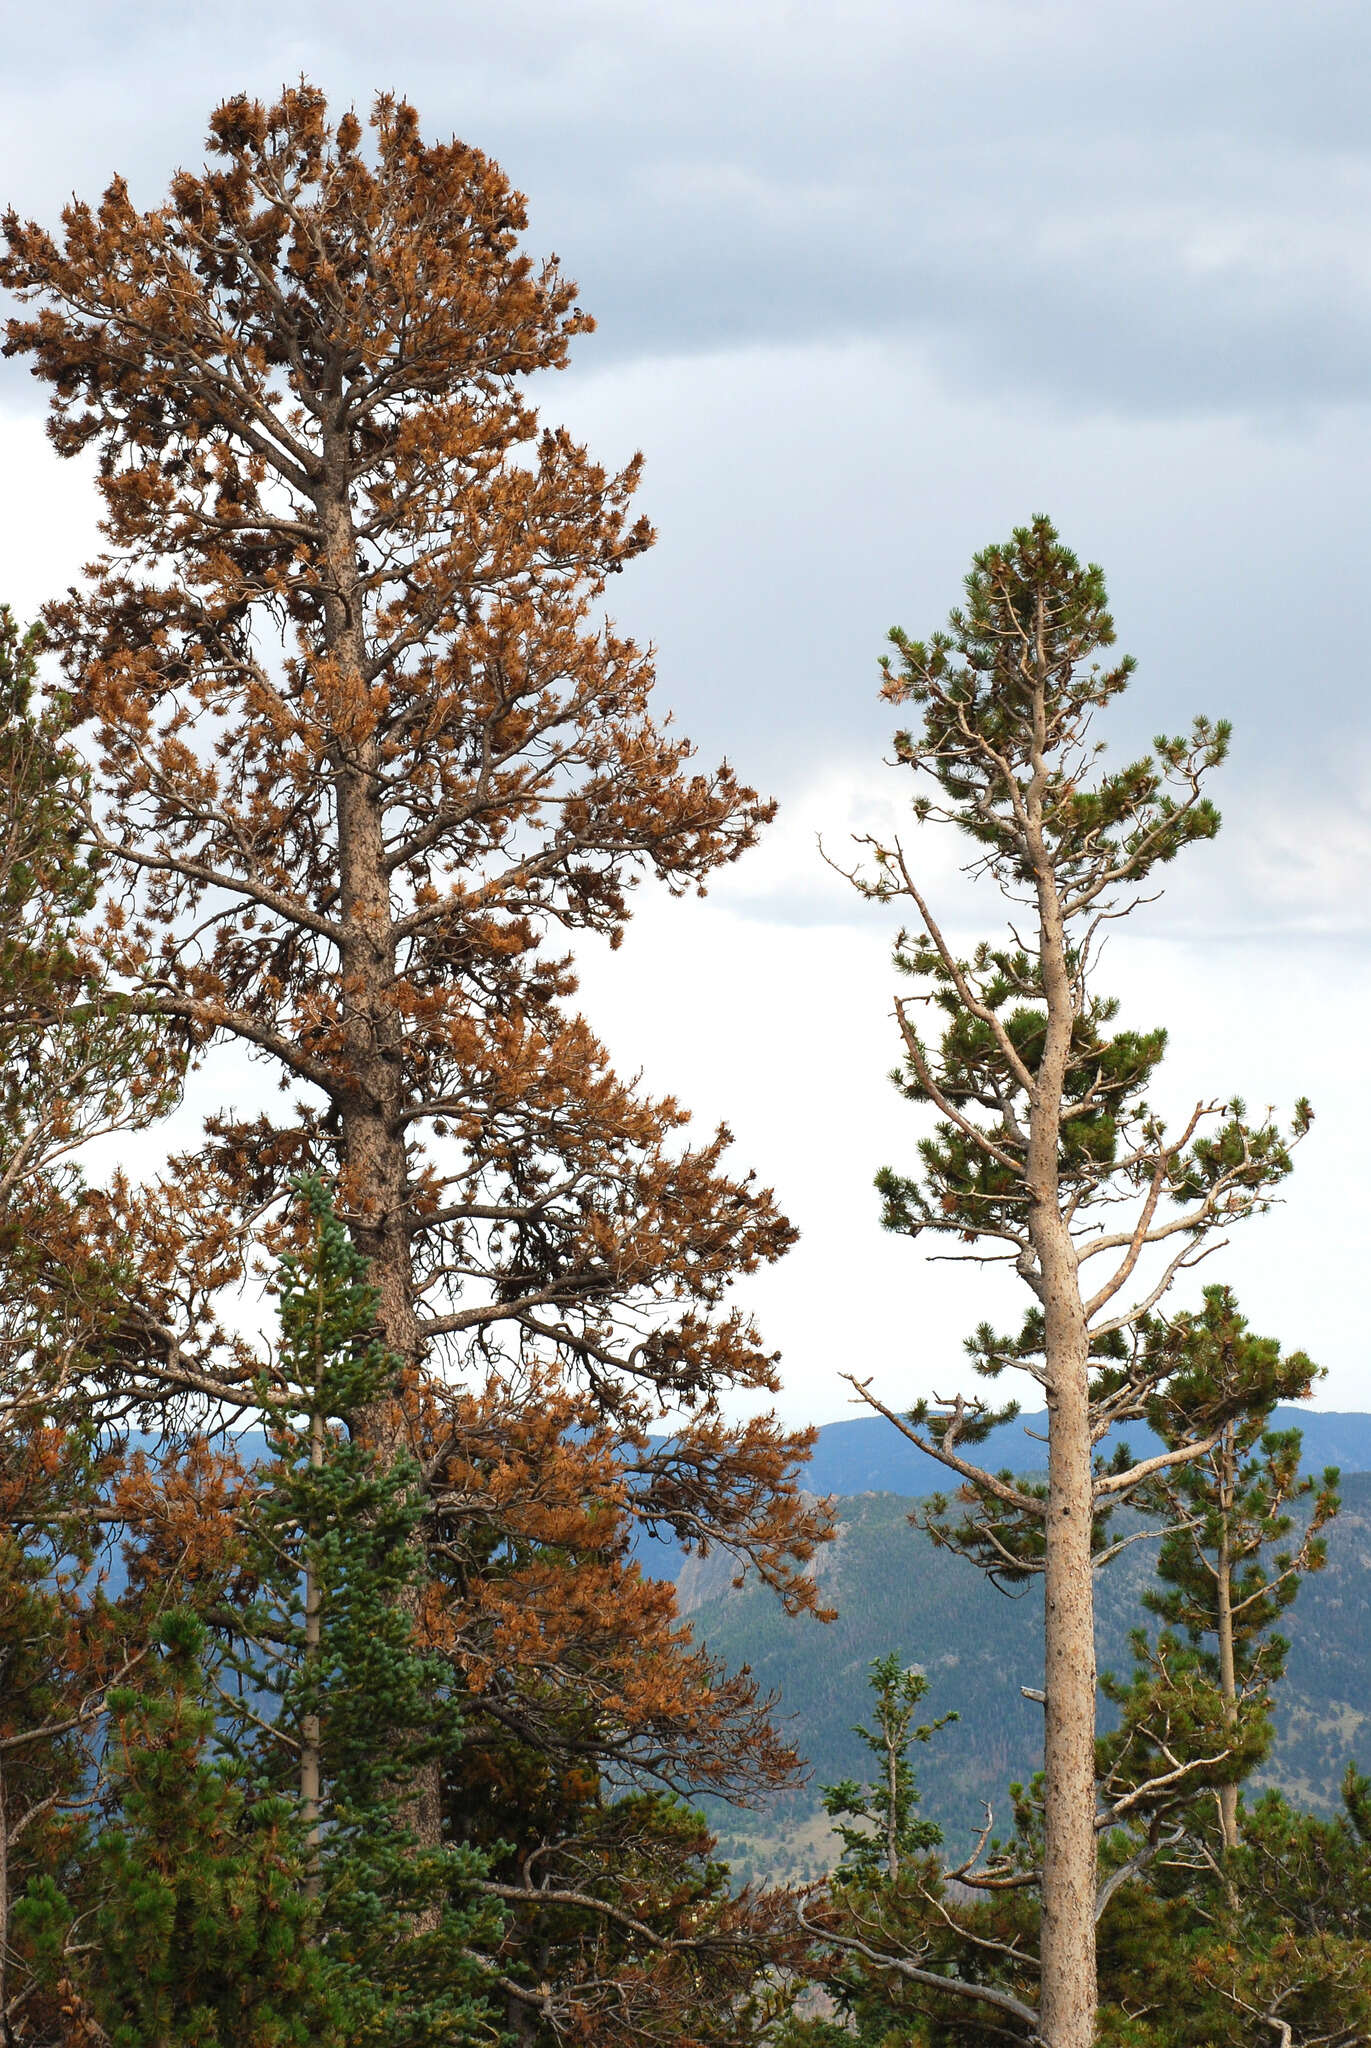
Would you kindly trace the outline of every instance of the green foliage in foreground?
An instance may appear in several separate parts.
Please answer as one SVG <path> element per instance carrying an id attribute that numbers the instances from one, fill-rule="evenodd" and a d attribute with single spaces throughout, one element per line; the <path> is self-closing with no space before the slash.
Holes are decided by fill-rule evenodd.
<path id="1" fill-rule="evenodd" d="M 249 1520 L 244 1575 L 256 1592 L 239 1618 L 226 1661 L 246 1688 L 247 1710 L 227 1727 L 239 1767 L 250 1783 L 294 1799 L 297 1838 L 344 2038 L 358 2048 L 436 2048 L 490 2037 L 479 1952 L 497 1940 L 500 1916 L 471 1890 L 487 1869 L 480 1852 L 458 1843 L 420 1852 L 413 1829 L 413 1787 L 421 1767 L 456 1753 L 463 1736 L 450 1662 L 416 1647 L 414 1626 L 425 1562 L 418 1531 L 428 1509 L 412 1458 L 381 1456 L 352 1437 L 346 1418 L 391 1395 L 397 1367 L 375 1338 L 376 1293 L 322 1182 L 310 1178 L 298 1188 L 303 1248 L 281 1261 L 280 1348 L 272 1379 L 259 1389 L 270 1460 Z"/>
<path id="2" fill-rule="evenodd" d="M 424 1507 L 409 1461 L 384 1462 L 351 1440 L 342 1419 L 352 1404 L 385 1396 L 396 1369 L 374 1340 L 375 1295 L 321 1183 L 300 1188 L 301 1253 L 284 1263 L 278 1369 L 260 1389 L 269 1458 L 246 1475 L 229 1464 L 215 1476 L 236 1494 L 219 1547 L 193 1570 L 128 1543 L 129 1587 L 108 1623 L 130 1646 L 117 1682 L 96 1690 L 84 1721 L 86 1798 L 68 1770 L 61 1805 L 36 1810 L 10 1927 L 20 2028 L 8 2038 L 49 2048 L 483 2048 L 501 2035 L 485 1994 L 504 1917 L 476 1888 L 487 1861 L 466 1844 L 419 1851 L 412 1820 L 416 1771 L 462 1739 L 450 1666 L 414 1648 L 414 1619 L 422 1551 L 412 1539 Z M 69 1655 L 56 1611 L 28 1655 L 37 1666 Z M 3 1621 L 31 1635 L 46 1611 L 33 1593 Z M 77 1583 L 90 1551 L 65 1563 L 58 1584 Z M 98 1509 L 101 1475 L 86 1472 L 87 1511 Z M 28 1578 L 53 1573 L 38 1542 Z"/>
<path id="3" fill-rule="evenodd" d="M 1206 1849 L 1204 1822 L 1141 1838 L 1118 1829 L 1102 1843 L 1101 1878 L 1110 1880 L 1099 1928 L 1099 2048 L 1248 2048 L 1254 2040 L 1277 2039 L 1291 2048 L 1357 2048 L 1371 2036 L 1371 1780 L 1349 1767 L 1336 1815 L 1301 1814 L 1274 1790 L 1239 1808 L 1240 1840 L 1221 1860 Z M 995 2048 L 1006 2041 L 1036 2048 L 1038 1901 L 1033 1875 L 1039 1852 L 1030 1798 L 1020 1795 L 1015 1836 L 957 1882 L 911 1839 L 908 1853 L 884 1857 L 880 1830 L 882 1769 L 869 1786 L 836 1788 L 844 1808 L 867 1813 L 869 1838 L 847 1847 L 827 1887 L 804 1910 L 813 1938 L 806 1975 L 827 2012 L 817 2017 L 798 1998 L 777 2031 L 778 2048 Z M 883 1660 L 872 1669 L 878 1728 L 886 1724 L 893 1666 Z M 903 1762 L 910 1742 L 927 1731 L 905 1729 Z M 968 1985 L 981 1987 L 981 2001 L 966 1996 Z"/>
<path id="4" fill-rule="evenodd" d="M 249 1801 L 222 1758 L 214 1755 L 214 1711 L 206 1702 L 205 1629 L 191 1613 L 176 1610 L 163 1618 L 136 1686 L 121 1686 L 109 1694 L 109 1755 L 103 1785 L 109 1823 L 89 1839 L 87 1861 L 70 1897 L 50 1877 L 36 1882 L 14 1910 L 14 1940 L 36 1978 L 56 1986 L 71 1970 L 70 1925 L 83 1908 L 90 1922 L 89 1966 L 78 1988 L 85 2013 L 115 2048 L 229 2048 L 312 2048 L 336 2041 L 323 1959 L 312 1946 L 314 1915 L 303 1887 L 303 1866 L 291 1808 L 284 1800 Z"/>
<path id="5" fill-rule="evenodd" d="M 202 1443 L 183 1466 L 87 1457 L 56 1431 L 0 1437 L 0 1488 L 24 1503 L 26 1533 L 0 1563 L 0 1801 L 8 1799 L 12 1852 L 0 1888 L 9 1940 L 0 1942 L 0 2003 L 14 2048 L 498 2048 L 738 2047 L 762 2040 L 772 1988 L 766 1968 L 788 1938 L 787 1901 L 736 1897 L 703 1819 L 669 1791 L 616 1784 L 582 1752 L 594 1716 L 569 1686 L 558 1750 L 504 1732 L 473 1742 L 458 1661 L 427 1646 L 418 1520 L 427 1510 L 414 1463 L 402 1453 L 384 1460 L 350 1435 L 346 1413 L 395 1395 L 395 1363 L 374 1340 L 374 1298 L 363 1266 L 318 1182 L 300 1187 L 299 1248 L 282 1269 L 280 1350 L 258 1389 L 268 1456 L 246 1468 Z M 113 1488 L 126 1554 L 116 1596 L 97 1580 Z M 436 1777 L 445 1810 L 421 1837 L 419 1798 Z"/>

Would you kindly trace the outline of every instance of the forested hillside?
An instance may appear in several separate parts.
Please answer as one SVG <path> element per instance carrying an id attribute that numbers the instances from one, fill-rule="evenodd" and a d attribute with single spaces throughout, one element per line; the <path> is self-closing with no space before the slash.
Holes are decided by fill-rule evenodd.
<path id="1" fill-rule="evenodd" d="M 947 1830 L 949 1849 L 964 1852 L 990 1798 L 1008 1825 L 1008 1786 L 1041 1766 L 1041 1708 L 1019 1690 L 1042 1685 L 1041 1593 L 1037 1584 L 1012 1597 L 998 1593 L 962 1560 L 936 1549 L 908 1525 L 909 1497 L 870 1491 L 839 1502 L 839 1535 L 818 1566 L 822 1597 L 839 1612 L 826 1627 L 807 1616 L 791 1621 L 762 1587 L 730 1588 L 726 1563 L 687 1561 L 678 1583 L 680 1602 L 702 1639 L 731 1665 L 748 1664 L 765 1689 L 778 1693 L 781 1724 L 812 1767 L 809 1784 L 759 1814 L 719 1814 L 724 1851 L 739 1869 L 814 1875 L 828 1866 L 828 1830 L 819 1805 L 822 1786 L 860 1772 L 863 1757 L 852 1727 L 867 1711 L 867 1672 L 872 1659 L 893 1649 L 929 1675 L 928 1717 L 953 1711 L 959 1716 L 918 1758 L 924 1811 Z M 1300 1804 L 1331 1811 L 1348 1759 L 1371 1763 L 1371 1472 L 1342 1477 L 1343 1510 L 1329 1530 L 1328 1565 L 1305 1584 L 1285 1626 L 1292 1647 L 1287 1674 L 1277 1694 L 1275 1750 L 1255 1782 L 1279 1786 Z M 1123 1671 L 1129 1663 L 1128 1633 L 1145 1619 L 1138 1597 L 1149 1576 L 1152 1545 L 1139 1542 L 1101 1572 L 1097 1622 L 1099 1668 Z"/>

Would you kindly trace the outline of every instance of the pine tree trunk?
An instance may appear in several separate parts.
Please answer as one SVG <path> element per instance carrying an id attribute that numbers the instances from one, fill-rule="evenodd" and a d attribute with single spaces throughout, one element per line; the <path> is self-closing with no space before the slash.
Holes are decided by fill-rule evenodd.
<path id="1" fill-rule="evenodd" d="M 317 1898 L 320 1886 L 321 1814 L 321 1731 L 318 1713 L 312 1710 L 301 1718 L 300 1782 L 301 1814 L 305 1831 L 307 1861 L 305 1887 L 308 1896 Z M 322 1596 L 318 1576 L 307 1556 L 304 1589 L 304 1662 L 308 1681 L 316 1678 L 322 1639 Z M 310 1466 L 316 1471 L 322 1468 L 324 1449 L 324 1419 L 317 1410 L 310 1416 Z"/>
<path id="2" fill-rule="evenodd" d="M 1091 1451 L 1083 1324 L 1074 1356 L 1057 1354 L 1049 1395 L 1049 1455 L 1045 1589 L 1045 1830 L 1042 1899 L 1041 2011 L 1043 2040 L 1052 2048 L 1092 2048 L 1096 1997 L 1095 1906 L 1096 1889 L 1095 1764 L 1096 1681 L 1091 1550 Z"/>
<path id="3" fill-rule="evenodd" d="M 1229 1537 L 1229 1516 L 1234 1458 L 1231 1446 L 1231 1431 L 1226 1431 L 1221 1451 L 1223 1493 L 1222 1497 L 1220 1542 L 1217 1563 L 1217 1631 L 1220 1680 L 1225 1730 L 1231 1738 L 1238 1718 L 1232 1587 L 1233 1562 Z M 1219 1787 L 1220 1823 L 1225 1854 L 1238 1846 L 1238 1787 L 1235 1782 Z"/>
<path id="4" fill-rule="evenodd" d="M 1095 1919 L 1097 1864 L 1095 1817 L 1096 1674 L 1094 1640 L 1092 1540 L 1092 1452 L 1088 1376 L 1089 1344 L 1076 1250 L 1059 1200 L 1061 1115 L 1076 1015 L 1076 997 L 1053 858 L 1042 827 L 1048 777 L 1044 740 L 1046 691 L 1045 620 L 1038 600 L 1033 778 L 1026 793 L 1026 844 L 1034 872 L 1046 1030 L 1031 1100 L 1026 1167 L 1030 1231 L 1044 1322 L 1044 1361 L 1049 1424 L 1048 1487 L 1045 1530 L 1045 1753 L 1041 1961 L 1041 2034 L 1048 2048 L 1094 2048 L 1097 1993 Z"/>
<path id="5" fill-rule="evenodd" d="M 371 1284 L 377 1289 L 379 1335 L 410 1381 L 419 1367 L 422 1349 L 414 1303 L 411 1249 L 406 1223 L 408 1164 L 404 1138 L 400 1028 L 394 1005 L 396 944 L 385 845 L 377 743 L 367 729 L 366 645 L 344 440 L 325 429 L 325 473 L 317 503 L 330 587 L 325 598 L 326 652 L 338 666 L 334 687 L 357 707 L 356 737 L 337 744 L 335 778 L 340 904 L 345 933 L 341 975 L 343 1024 L 351 1088 L 340 1115 L 346 1210 L 353 1240 L 369 1264 Z M 371 1403 L 350 1421 L 359 1438 L 388 1462 L 406 1448 L 402 1401 L 388 1398 Z M 436 1762 L 422 1767 L 407 1804 L 406 1820 L 421 1848 L 436 1847 L 441 1833 L 441 1776 Z M 420 1596 L 416 1588 L 407 1597 L 417 1624 Z"/>

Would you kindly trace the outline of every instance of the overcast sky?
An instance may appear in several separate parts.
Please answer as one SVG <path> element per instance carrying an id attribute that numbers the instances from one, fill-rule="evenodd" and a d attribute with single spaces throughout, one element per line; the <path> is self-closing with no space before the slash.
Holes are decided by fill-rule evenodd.
<path id="1" fill-rule="evenodd" d="M 0 0 L 3 198 L 48 221 L 71 190 L 93 197 L 116 168 L 151 205 L 177 163 L 198 160 L 208 107 L 238 89 L 266 95 L 303 71 L 341 105 L 392 88 L 415 100 L 430 133 L 457 133 L 495 155 L 530 199 L 532 250 L 557 251 L 600 324 L 543 402 L 612 460 L 642 446 L 659 549 L 614 587 L 619 619 L 659 645 L 661 692 L 685 730 L 783 801 L 773 840 L 699 905 L 647 901 L 621 954 L 585 960 L 586 1009 L 622 1061 L 738 1131 L 739 1156 L 775 1183 L 804 1231 L 800 1249 L 751 1293 L 785 1359 L 787 1414 L 820 1420 L 849 1411 L 839 1370 L 868 1369 L 897 1400 L 964 1382 L 959 1337 L 987 1311 L 983 1283 L 879 1235 L 871 1174 L 911 1158 L 918 1123 L 882 1080 L 893 1057 L 887 929 L 820 866 L 813 841 L 900 817 L 902 778 L 881 764 L 892 721 L 875 699 L 875 662 L 892 621 L 923 633 L 946 614 L 973 551 L 1040 509 L 1107 571 L 1122 643 L 1142 665 L 1112 730 L 1121 747 L 1203 710 L 1235 720 L 1223 834 L 1116 943 L 1109 971 L 1133 1021 L 1172 1028 L 1171 1103 L 1239 1090 L 1255 1105 L 1310 1093 L 1320 1114 L 1284 1207 L 1211 1265 L 1236 1284 L 1253 1322 L 1328 1365 L 1320 1405 L 1371 1408 L 1361 1281 L 1367 1272 L 1368 998 L 1368 476 L 1371 453 L 1371 16 L 1362 0 L 1150 4 L 708 0 L 504 0 L 502 5 L 33 6 Z M 0 595 L 29 611 L 83 559 L 92 524 L 88 484 L 48 454 L 27 376 L 0 371 Z M 995 930 L 996 906 L 960 883 L 951 848 L 918 842 L 966 937 Z"/>

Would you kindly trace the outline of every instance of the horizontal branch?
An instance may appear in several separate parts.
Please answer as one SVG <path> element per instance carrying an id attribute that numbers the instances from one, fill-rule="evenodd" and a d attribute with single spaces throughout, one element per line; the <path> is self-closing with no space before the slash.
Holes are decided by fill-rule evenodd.
<path id="1" fill-rule="evenodd" d="M 238 895 L 272 912 L 288 924 L 313 931 L 341 949 L 344 938 L 343 928 L 313 909 L 299 897 L 287 897 L 246 875 L 227 875 L 197 860 L 150 852 L 126 841 L 110 839 L 88 811 L 87 822 L 92 841 L 101 852 L 145 871 L 180 876 L 205 888 L 218 889 L 229 895 Z"/>
<path id="2" fill-rule="evenodd" d="M 1007 1506 L 1041 1520 L 1045 1512 L 1043 1503 L 1029 1496 L 982 1468 L 963 1461 L 931 1439 L 923 1436 L 904 1418 L 881 1402 L 870 1390 L 870 1381 L 862 1382 L 848 1372 L 839 1376 L 852 1384 L 863 1401 L 884 1417 L 912 1444 L 956 1472 L 970 1483 L 990 1493 Z"/>
<path id="3" fill-rule="evenodd" d="M 1038 2040 L 1039 2013 L 1011 1993 L 989 1986 L 927 1970 L 903 1958 L 881 1953 L 858 1937 L 818 1928 L 807 1917 L 801 1907 L 799 1914 L 800 1925 L 817 1939 L 850 1953 L 858 1954 L 877 1968 L 891 1971 L 914 1983 L 949 1995 L 984 2004 L 1009 2015 L 1034 2030 L 1031 2039 L 1035 2044 Z"/>
<path id="4" fill-rule="evenodd" d="M 1126 1493 L 1156 1473 L 1191 1463 L 1207 1455 L 1222 1439 L 1221 1429 L 1202 1441 L 1170 1451 L 1163 1452 L 1140 1462 L 1119 1474 L 1108 1474 L 1095 1480 L 1093 1486 L 1093 1497 L 1097 1499 Z"/>

